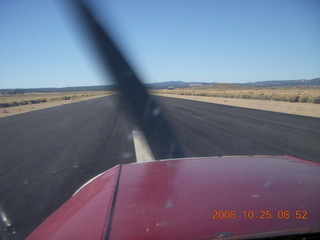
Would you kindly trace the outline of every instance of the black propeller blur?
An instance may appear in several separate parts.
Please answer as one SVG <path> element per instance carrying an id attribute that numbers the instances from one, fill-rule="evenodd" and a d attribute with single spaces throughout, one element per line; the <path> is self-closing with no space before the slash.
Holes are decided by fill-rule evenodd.
<path id="1" fill-rule="evenodd" d="M 183 151 L 166 119 L 164 117 L 160 108 L 149 94 L 144 86 L 119 50 L 111 39 L 109 34 L 94 17 L 90 10 L 83 1 L 78 0 L 74 0 L 75 5 L 80 17 L 83 21 L 86 29 L 91 37 L 92 41 L 97 53 L 106 69 L 109 69 L 121 93 L 122 99 L 131 107 L 133 115 L 137 125 L 143 132 L 156 159 L 180 158 L 185 157 L 184 151 Z"/>

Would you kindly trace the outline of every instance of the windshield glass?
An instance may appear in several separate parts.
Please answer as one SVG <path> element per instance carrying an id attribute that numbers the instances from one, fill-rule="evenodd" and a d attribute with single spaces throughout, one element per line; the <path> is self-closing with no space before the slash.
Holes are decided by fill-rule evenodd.
<path id="1" fill-rule="evenodd" d="M 130 67 L 130 71 L 113 70 L 122 64 L 121 60 L 105 64 L 98 55 L 104 51 L 103 47 L 93 43 L 83 26 L 74 5 L 69 1 L 39 0 L 25 1 L 0 1 L 0 239 L 24 239 L 41 223 L 64 203 L 86 182 L 101 173 L 117 165 L 136 162 L 138 154 L 134 144 L 134 131 L 141 130 L 142 140 L 151 145 L 148 157 L 156 160 L 178 158 L 233 156 L 287 156 L 320 164 L 320 14 L 320 2 L 316 0 L 273 0 L 164 1 L 132 1 L 122 0 L 100 1 L 88 1 L 88 7 L 100 24 L 109 33 Z M 143 85 L 129 85 L 124 91 L 116 77 L 142 80 Z M 310 193 L 313 197 L 312 201 L 320 202 L 320 194 Z M 274 180 L 270 172 L 265 189 Z M 284 176 L 292 174 L 283 172 Z M 320 184 L 314 181 L 313 186 Z"/>

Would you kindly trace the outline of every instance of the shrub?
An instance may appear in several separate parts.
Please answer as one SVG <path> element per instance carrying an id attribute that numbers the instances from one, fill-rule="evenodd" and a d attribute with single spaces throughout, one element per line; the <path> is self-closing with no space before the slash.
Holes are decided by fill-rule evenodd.
<path id="1" fill-rule="evenodd" d="M 314 103 L 319 104 L 320 102 L 320 96 L 312 96 L 311 98 L 311 102 Z"/>
<path id="2" fill-rule="evenodd" d="M 21 100 L 19 103 L 19 105 L 27 105 L 29 102 L 25 100 Z"/>
<path id="3" fill-rule="evenodd" d="M 299 102 L 303 103 L 307 103 L 309 99 L 308 100 L 308 96 L 300 96 L 299 101 Z"/>
<path id="4" fill-rule="evenodd" d="M 0 106 L 2 108 L 9 107 L 9 103 L 1 103 Z"/>
<path id="5" fill-rule="evenodd" d="M 301 96 L 295 95 L 288 95 L 286 99 L 287 99 L 288 102 L 299 102 L 299 97 Z"/>

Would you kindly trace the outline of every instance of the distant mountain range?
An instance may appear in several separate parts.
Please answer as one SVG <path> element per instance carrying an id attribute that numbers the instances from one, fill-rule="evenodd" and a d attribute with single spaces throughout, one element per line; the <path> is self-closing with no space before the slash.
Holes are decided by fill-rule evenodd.
<path id="1" fill-rule="evenodd" d="M 252 82 L 243 84 L 241 85 L 260 87 L 278 87 L 303 86 L 320 86 L 320 78 L 317 78 L 309 80 L 302 79 L 304 80 L 278 80 L 268 81 Z"/>
<path id="2" fill-rule="evenodd" d="M 28 88 L 10 89 L 0 89 L 0 93 L 8 93 L 12 94 L 34 92 L 64 92 L 87 91 L 96 91 L 117 90 L 116 85 L 103 85 L 99 86 L 88 86 L 76 87 L 54 88 L 32 88 L 26 89 Z M 274 80 L 269 81 L 251 82 L 242 84 L 238 83 L 233 84 L 238 84 L 243 86 L 256 87 L 284 87 L 307 86 L 320 86 L 320 78 L 316 78 L 309 80 L 278 80 L 280 81 Z M 206 82 L 194 82 L 172 81 L 168 81 L 164 82 L 154 83 L 149 84 L 145 84 L 147 89 L 159 89 L 176 88 L 180 88 L 199 87 L 209 85 L 220 84 L 216 82 L 212 83 Z"/>
<path id="3" fill-rule="evenodd" d="M 165 89 L 169 87 L 180 88 L 185 88 L 201 86 L 208 85 L 216 84 L 218 83 L 198 82 L 192 82 L 174 81 L 165 81 L 167 82 L 153 83 L 149 84 L 145 84 L 145 86 L 149 89 Z"/>
<path id="4" fill-rule="evenodd" d="M 0 93 L 18 94 L 21 93 L 35 93 L 42 92 L 40 93 L 46 92 L 44 93 L 59 92 L 72 92 L 91 91 L 109 91 L 116 90 L 116 86 L 114 85 L 103 85 L 99 86 L 86 86 L 74 87 L 54 88 L 27 88 L 7 89 L 0 89 Z"/>
<path id="5" fill-rule="evenodd" d="M 263 87 L 282 87 L 309 86 L 320 86 L 320 78 L 316 78 L 314 79 L 308 80 L 302 79 L 304 80 L 279 80 L 261 81 L 257 82 L 241 83 L 234 83 L 232 84 L 244 85 L 242 86 Z M 169 86 L 173 86 L 176 88 L 182 88 L 193 87 L 209 85 L 220 84 L 222 84 L 217 82 L 212 83 L 206 82 L 193 82 L 171 81 L 166 81 L 168 82 L 154 83 L 150 84 L 146 84 L 147 88 L 152 89 L 163 89 L 168 87 Z"/>

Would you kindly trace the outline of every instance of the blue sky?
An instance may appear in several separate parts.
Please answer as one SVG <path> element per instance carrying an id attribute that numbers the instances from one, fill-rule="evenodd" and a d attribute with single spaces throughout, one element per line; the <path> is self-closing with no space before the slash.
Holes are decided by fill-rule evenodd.
<path id="1" fill-rule="evenodd" d="M 145 0 L 109 0 L 107 1 L 91 1 L 99 19 L 112 30 L 113 36 L 144 82 L 179 81 L 197 81 L 230 83 L 235 82 L 248 82 L 268 80 L 312 79 L 320 76 L 320 0 Z M 77 27 L 67 1 L 59 0 L 0 0 L 0 89 L 9 88 L 23 88 L 81 86 L 99 85 L 111 83 L 109 76 L 105 76 L 99 66 L 98 60 L 88 44 L 83 33 Z"/>

